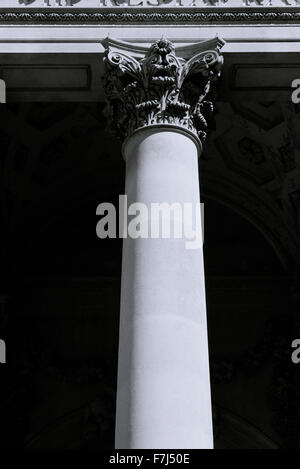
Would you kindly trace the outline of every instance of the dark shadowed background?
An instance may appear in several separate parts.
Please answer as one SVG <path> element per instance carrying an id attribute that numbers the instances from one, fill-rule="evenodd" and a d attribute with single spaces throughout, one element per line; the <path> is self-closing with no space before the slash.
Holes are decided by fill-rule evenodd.
<path id="1" fill-rule="evenodd" d="M 0 365 L 0 443 L 3 448 L 79 448 L 88 449 L 113 448 L 114 432 L 120 284 L 122 244 L 118 239 L 99 240 L 96 236 L 96 206 L 103 201 L 118 204 L 118 194 L 124 194 L 124 166 L 120 143 L 108 132 L 102 104 L 53 104 L 29 103 L 0 106 L 0 220 L 1 228 L 0 337 L 6 341 L 8 363 Z M 212 132 L 200 162 L 201 198 L 205 205 L 205 259 L 215 444 L 217 448 L 243 449 L 300 448 L 299 433 L 300 412 L 299 387 L 300 366 L 291 362 L 291 341 L 300 336 L 299 312 L 300 218 L 300 168 L 299 107 L 289 104 L 270 102 L 237 104 L 221 102 L 217 106 L 217 131 Z"/>

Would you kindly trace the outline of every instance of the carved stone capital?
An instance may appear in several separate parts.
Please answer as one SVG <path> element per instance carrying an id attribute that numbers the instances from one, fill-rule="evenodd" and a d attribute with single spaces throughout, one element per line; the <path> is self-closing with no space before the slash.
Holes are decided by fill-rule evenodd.
<path id="1" fill-rule="evenodd" d="M 105 45 L 106 50 L 104 59 L 106 71 L 104 78 L 104 85 L 107 97 L 110 105 L 112 125 L 120 138 L 124 139 L 139 129 L 152 126 L 174 126 L 185 130 L 193 134 L 203 142 L 205 138 L 209 120 L 213 110 L 213 89 L 212 84 L 220 76 L 223 60 L 220 50 L 225 42 L 217 37 L 212 40 L 180 48 L 175 51 L 174 45 L 167 39 L 163 37 L 152 45 L 148 50 L 143 48 L 134 48 L 131 44 L 127 44 L 120 41 L 106 40 Z"/>

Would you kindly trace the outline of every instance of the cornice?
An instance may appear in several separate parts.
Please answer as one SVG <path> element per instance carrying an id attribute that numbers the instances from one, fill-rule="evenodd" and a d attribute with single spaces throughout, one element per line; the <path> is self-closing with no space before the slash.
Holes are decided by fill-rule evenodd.
<path id="1" fill-rule="evenodd" d="M 127 23 L 132 24 L 191 24 L 195 25 L 216 24 L 284 24 L 289 23 L 300 24 L 300 8 L 259 8 L 248 8 L 241 11 L 241 8 L 232 9 L 228 8 L 224 9 L 220 8 L 195 8 L 191 7 L 169 8 L 156 7 L 148 8 L 123 8 L 103 8 L 102 11 L 91 9 L 85 12 L 81 9 L 73 9 L 52 8 L 50 12 L 49 9 L 29 9 L 25 11 L 24 8 L 20 9 L 0 9 L 0 24 L 19 24 L 23 25 L 40 24 L 78 24 L 82 25 L 87 24 L 123 24 Z"/>

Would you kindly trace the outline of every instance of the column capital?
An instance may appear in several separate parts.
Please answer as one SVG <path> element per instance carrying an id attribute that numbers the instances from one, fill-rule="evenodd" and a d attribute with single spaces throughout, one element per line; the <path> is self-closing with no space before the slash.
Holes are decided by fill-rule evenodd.
<path id="1" fill-rule="evenodd" d="M 213 111 L 213 99 L 214 95 L 212 83 L 216 81 L 220 75 L 223 62 L 223 58 L 220 51 L 224 44 L 223 40 L 217 37 L 211 40 L 175 49 L 175 45 L 163 36 L 148 49 L 108 38 L 104 41 L 105 53 L 104 59 L 105 67 L 104 85 L 107 98 L 110 105 L 112 125 L 118 136 L 123 140 L 139 129 L 147 128 L 155 126 L 176 128 L 193 134 L 202 144 L 205 139 L 209 119 Z"/>

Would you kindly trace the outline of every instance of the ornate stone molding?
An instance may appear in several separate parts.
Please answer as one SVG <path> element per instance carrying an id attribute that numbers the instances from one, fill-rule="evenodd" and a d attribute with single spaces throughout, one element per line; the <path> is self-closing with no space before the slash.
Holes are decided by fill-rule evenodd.
<path id="1" fill-rule="evenodd" d="M 104 86 L 111 110 L 111 118 L 113 126 L 119 137 L 124 139 L 137 130 L 142 128 L 161 125 L 174 126 L 194 134 L 202 143 L 205 139 L 208 122 L 213 110 L 213 90 L 211 85 L 220 75 L 223 59 L 220 50 L 225 42 L 217 37 L 213 40 L 201 42 L 196 46 L 180 48 L 187 58 L 178 57 L 175 52 L 175 46 L 167 38 L 162 38 L 153 44 L 147 52 L 140 57 L 144 49 L 140 48 L 139 57 L 132 54 L 132 45 L 128 44 L 127 51 L 125 43 L 108 40 L 104 43 L 106 48 L 104 60 L 106 71 L 104 78 Z"/>
<path id="2" fill-rule="evenodd" d="M 99 12 L 84 12 L 81 10 L 75 10 L 51 9 L 51 11 L 27 9 L 29 10 L 0 10 L 0 24 L 112 24 L 168 24 L 172 23 L 179 24 L 192 24 L 197 25 L 212 24 L 273 24 L 300 23 L 300 13 L 299 8 L 295 9 L 280 9 L 263 8 L 258 11 L 258 9 L 248 9 L 243 11 L 231 10 L 208 9 L 186 8 L 173 8 L 163 9 L 154 7 L 153 9 L 126 9 L 106 8 Z"/>

